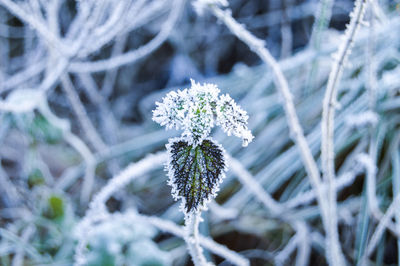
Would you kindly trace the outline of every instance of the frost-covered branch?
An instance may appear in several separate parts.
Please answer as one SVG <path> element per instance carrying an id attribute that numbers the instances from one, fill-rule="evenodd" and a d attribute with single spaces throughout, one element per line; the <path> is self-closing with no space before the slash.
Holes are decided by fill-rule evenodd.
<path id="1" fill-rule="evenodd" d="M 68 75 L 65 75 L 61 78 L 62 86 L 69 100 L 73 110 L 75 113 L 85 133 L 87 138 L 95 148 L 98 151 L 106 149 L 106 146 L 94 126 L 90 120 L 82 103 L 80 100 L 79 96 L 76 92 L 74 87 Z"/>
<path id="2" fill-rule="evenodd" d="M 350 24 L 348 26 L 343 41 L 340 46 L 330 73 L 323 103 L 323 109 L 321 126 L 322 132 L 321 154 L 324 176 L 331 184 L 334 177 L 334 158 L 333 139 L 334 117 L 335 109 L 337 105 L 336 99 L 338 82 L 339 82 L 347 59 L 350 53 L 356 33 L 362 21 L 365 7 L 367 0 L 356 0 L 354 11 L 352 12 Z"/>
<path id="3" fill-rule="evenodd" d="M 385 229 L 391 221 L 392 218 L 398 208 L 398 207 L 400 203 L 400 195 L 397 195 L 393 200 L 386 212 L 380 220 L 373 234 L 372 235 L 367 247 L 366 251 L 365 256 L 368 257 L 372 255 L 372 253 L 378 244 L 379 239 L 380 240 Z M 394 231 L 395 235 L 399 238 L 400 238 L 400 232 L 396 231 Z"/>
<path id="4" fill-rule="evenodd" d="M 336 230 L 329 224 L 332 219 L 330 211 L 325 196 L 322 192 L 321 185 L 321 180 L 318 168 L 305 137 L 296 112 L 293 101 L 293 97 L 289 89 L 288 83 L 276 60 L 272 56 L 268 50 L 264 46 L 264 42 L 255 37 L 233 18 L 229 10 L 222 11 L 216 4 L 204 4 L 210 8 L 214 15 L 228 27 L 232 33 L 249 46 L 249 48 L 257 54 L 265 63 L 271 67 L 274 74 L 276 84 L 284 100 L 284 108 L 290 131 L 291 136 L 298 148 L 312 186 L 317 191 L 317 197 L 326 231 L 328 236 L 327 241 L 332 243 L 332 247 L 327 249 L 328 254 L 332 252 L 333 256 L 328 255 L 328 259 L 332 265 L 344 265 L 340 261 L 342 257 L 337 237 L 331 236 L 336 234 L 328 232 Z M 339 261 L 335 260 L 339 257 Z M 203 1 L 199 0 L 200 4 Z"/>
<path id="5" fill-rule="evenodd" d="M 282 72 L 278 64 L 269 52 L 264 46 L 264 42 L 256 38 L 233 18 L 229 10 L 224 11 L 212 4 L 210 7 L 215 16 L 223 22 L 231 31 L 235 35 L 241 40 L 248 45 L 250 49 L 254 51 L 264 62 L 272 68 L 276 81 L 277 86 L 284 100 L 284 107 L 292 138 L 298 147 L 303 161 L 312 184 L 319 190 L 320 184 L 320 180 L 319 171 L 305 138 L 296 113 L 293 101 L 293 97 L 289 89 L 287 81 Z"/>
<path id="6" fill-rule="evenodd" d="M 53 47 L 63 56 L 68 55 L 70 52 L 65 45 L 61 42 L 59 38 L 52 33 L 46 26 L 43 22 L 38 20 L 38 18 L 32 15 L 24 10 L 15 2 L 8 0 L 0 0 L 0 4 L 7 8 L 10 12 L 21 20 L 25 22 L 37 31 L 41 36 L 45 40 Z"/>
<path id="7" fill-rule="evenodd" d="M 110 180 L 94 197 L 89 206 L 88 213 L 92 212 L 101 211 L 104 209 L 106 201 L 110 198 L 110 196 L 121 189 L 134 179 L 154 169 L 161 168 L 167 159 L 167 154 L 164 152 L 160 152 L 155 154 L 151 154 L 147 156 L 143 159 L 135 163 L 132 163 L 117 175 Z"/>
<path id="8" fill-rule="evenodd" d="M 210 238 L 199 235 L 199 243 L 204 247 L 216 254 L 226 259 L 227 261 L 239 266 L 249 266 L 250 262 L 244 257 L 222 245 L 217 243 Z M 159 218 L 158 217 L 135 214 L 136 218 L 144 222 L 148 222 L 162 231 L 168 232 L 182 238 L 186 237 L 186 231 L 181 227 L 170 221 Z"/>
<path id="9" fill-rule="evenodd" d="M 81 265 L 85 263 L 84 252 L 86 248 L 88 231 L 90 230 L 92 224 L 100 220 L 107 218 L 106 202 L 112 194 L 121 189 L 134 179 L 154 169 L 161 167 L 167 158 L 167 154 L 164 152 L 150 155 L 138 162 L 131 164 L 118 174 L 111 179 L 93 198 L 89 205 L 89 208 L 77 227 L 77 235 L 79 235 L 79 240 L 75 250 L 75 261 L 76 265 Z"/>
<path id="10" fill-rule="evenodd" d="M 28 243 L 29 243 L 29 239 L 31 238 L 35 231 L 35 229 L 33 225 L 29 225 L 25 230 L 23 230 L 21 237 L 21 242 L 24 244 L 19 246 L 18 247 L 12 262 L 12 266 L 22 266 L 23 264 L 24 259 L 25 251 L 23 247 L 24 246 Z"/>
<path id="11" fill-rule="evenodd" d="M 270 211 L 272 215 L 278 215 L 284 211 L 283 207 L 272 198 L 254 178 L 244 167 L 238 160 L 234 158 L 227 154 L 228 163 L 232 172 L 236 175 L 240 182 L 250 190 L 261 203 L 263 203 L 266 208 Z"/>
<path id="12" fill-rule="evenodd" d="M 186 0 L 174 0 L 173 7 L 171 11 L 168 19 L 162 27 L 161 31 L 149 42 L 145 45 L 135 50 L 103 60 L 92 62 L 77 62 L 70 65 L 69 71 L 74 72 L 98 72 L 112 69 L 128 64 L 132 63 L 145 56 L 149 54 L 161 46 L 163 42 L 167 39 L 174 27 L 183 9 L 184 4 Z"/>
<path id="13" fill-rule="evenodd" d="M 329 215 L 327 236 L 328 246 L 327 244 L 328 255 L 328 259 L 332 265 L 345 265 L 344 259 L 339 242 L 337 218 L 336 193 L 335 185 L 334 142 L 334 121 L 335 109 L 337 105 L 337 87 L 349 54 L 351 50 L 356 33 L 362 21 L 367 0 L 358 0 L 355 4 L 354 11 L 350 14 L 351 20 L 337 54 L 329 76 L 327 87 L 323 102 L 323 108 L 321 126 L 322 137 L 321 142 L 321 151 L 322 167 L 324 180 L 328 185 L 328 195 Z"/>

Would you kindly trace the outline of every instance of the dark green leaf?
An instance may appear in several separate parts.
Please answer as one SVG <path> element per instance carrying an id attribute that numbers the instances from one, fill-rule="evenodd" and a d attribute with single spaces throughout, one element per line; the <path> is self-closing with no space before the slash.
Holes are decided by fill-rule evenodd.
<path id="1" fill-rule="evenodd" d="M 203 140 L 203 142 L 197 146 L 189 145 L 187 141 L 178 138 L 176 139 L 171 139 L 167 147 L 170 157 L 168 163 L 169 183 L 172 187 L 172 193 L 175 199 L 182 198 L 184 210 L 188 213 L 194 211 L 198 211 L 200 207 L 203 207 L 211 197 L 215 197 L 216 192 L 225 172 L 225 161 L 223 148 L 209 139 Z"/>

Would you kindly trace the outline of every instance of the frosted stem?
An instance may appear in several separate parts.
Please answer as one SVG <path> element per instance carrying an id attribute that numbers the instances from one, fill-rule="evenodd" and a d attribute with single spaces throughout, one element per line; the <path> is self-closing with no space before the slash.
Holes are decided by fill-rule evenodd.
<path id="1" fill-rule="evenodd" d="M 203 251 L 199 243 L 199 231 L 198 227 L 201 220 L 201 212 L 196 212 L 194 213 L 189 214 L 185 217 L 186 231 L 186 235 L 185 240 L 187 244 L 189 252 L 192 258 L 192 260 L 195 266 L 200 266 L 213 265 L 209 263 L 208 263 L 206 259 L 203 254 Z"/>
<path id="2" fill-rule="evenodd" d="M 289 89 L 288 83 L 278 63 L 264 46 L 264 42 L 254 36 L 248 31 L 232 17 L 230 11 L 224 11 L 217 7 L 218 6 L 210 5 L 211 9 L 215 16 L 227 26 L 231 32 L 241 40 L 267 64 L 271 67 L 274 74 L 276 84 L 282 96 L 284 101 L 283 105 L 287 119 L 292 139 L 298 147 L 308 175 L 312 184 L 316 189 L 322 204 L 323 198 L 320 187 L 321 187 L 321 182 L 318 168 L 305 137 L 297 116 L 293 101 L 293 97 Z"/>
<path id="3" fill-rule="evenodd" d="M 327 254 L 328 260 L 331 265 L 344 265 L 344 258 L 339 243 L 337 215 L 336 192 L 335 185 L 334 144 L 334 121 L 337 93 L 337 86 L 341 78 L 344 67 L 352 46 L 355 35 L 362 21 L 365 7 L 367 0 L 358 0 L 351 15 L 351 20 L 345 33 L 344 38 L 340 46 L 330 73 L 323 103 L 323 108 L 321 126 L 322 135 L 321 146 L 321 151 L 322 167 L 324 180 L 328 185 L 328 192 L 329 218 L 326 225 L 327 233 L 326 242 L 327 240 Z"/>
<path id="4" fill-rule="evenodd" d="M 91 143 L 96 150 L 99 151 L 106 149 L 106 145 L 105 144 L 99 135 L 96 129 L 90 120 L 82 103 L 68 75 L 64 75 L 61 79 L 64 90 L 69 100 L 73 110 L 77 117 L 79 122 L 84 130 L 84 132 L 87 138 Z"/>
<path id="5" fill-rule="evenodd" d="M 330 219 L 329 214 L 329 208 L 328 203 L 322 189 L 321 179 L 318 168 L 305 137 L 296 112 L 293 99 L 293 96 L 290 91 L 288 83 L 278 63 L 264 46 L 264 42 L 253 35 L 234 19 L 231 15 L 230 9 L 224 11 L 215 5 L 209 5 L 214 15 L 229 28 L 232 33 L 242 41 L 254 52 L 269 66 L 271 67 L 274 75 L 276 87 L 277 87 L 283 99 L 283 105 L 291 136 L 299 150 L 302 160 L 311 183 L 317 194 L 317 198 L 321 213 L 323 223 L 326 231 L 330 231 L 329 224 Z M 340 257 L 341 252 L 338 243 L 333 246 L 340 251 L 338 253 Z M 330 265 L 343 265 L 341 264 L 335 264 L 334 261 L 330 261 Z M 328 254 L 331 250 L 327 250 Z"/>

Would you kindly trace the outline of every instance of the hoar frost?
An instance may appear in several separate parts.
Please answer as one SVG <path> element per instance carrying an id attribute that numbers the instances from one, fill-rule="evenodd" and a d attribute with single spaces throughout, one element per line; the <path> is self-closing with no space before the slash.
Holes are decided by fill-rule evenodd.
<path id="1" fill-rule="evenodd" d="M 184 130 L 182 137 L 191 144 L 197 145 L 208 137 L 214 125 L 214 121 L 220 126 L 228 136 L 233 135 L 242 138 L 243 146 L 247 146 L 254 138 L 247 126 L 248 114 L 238 106 L 230 96 L 226 94 L 219 96 L 220 91 L 215 84 L 205 83 L 201 85 L 193 80 L 191 80 L 191 88 L 187 89 L 169 92 L 163 99 L 162 102 L 156 102 L 156 108 L 153 112 L 153 120 L 168 129 L 175 128 Z"/>
<path id="2" fill-rule="evenodd" d="M 153 120 L 168 129 L 174 128 L 183 130 L 181 138 L 171 138 L 166 146 L 169 157 L 166 167 L 169 178 L 168 184 L 172 186 L 172 194 L 175 200 L 182 199 L 181 209 L 187 214 L 205 209 L 208 202 L 215 197 L 226 171 L 225 151 L 216 141 L 209 137 L 214 124 L 219 125 L 228 136 L 234 135 L 242 139 L 242 145 L 247 146 L 254 138 L 247 126 L 248 114 L 239 107 L 228 94 L 219 96 L 220 91 L 216 85 L 206 83 L 202 85 L 191 80 L 191 88 L 170 92 L 164 97 L 162 102 L 156 102 L 156 108 L 153 112 Z"/>

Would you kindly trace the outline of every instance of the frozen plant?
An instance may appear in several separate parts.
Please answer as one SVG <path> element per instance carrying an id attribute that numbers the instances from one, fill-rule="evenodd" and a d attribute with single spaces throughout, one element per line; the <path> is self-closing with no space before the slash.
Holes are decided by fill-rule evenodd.
<path id="1" fill-rule="evenodd" d="M 171 265 L 171 259 L 168 253 L 159 249 L 156 243 L 152 239 L 156 234 L 156 229 L 149 224 L 136 222 L 126 218 L 132 218 L 116 213 L 112 218 L 98 224 L 93 225 L 87 236 L 89 251 L 87 252 L 85 265 L 89 266 L 102 265 L 114 265 L 118 266 L 125 265 L 139 266 L 152 265 L 166 266 Z"/>
<path id="2" fill-rule="evenodd" d="M 246 112 L 239 107 L 228 94 L 219 96 L 220 91 L 215 84 L 200 84 L 191 79 L 191 88 L 168 93 L 161 102 L 156 103 L 156 108 L 153 112 L 153 120 L 168 129 L 174 128 L 184 130 L 179 138 L 171 138 L 166 146 L 168 154 L 168 158 L 166 168 L 169 178 L 168 184 L 172 187 L 172 194 L 175 200 L 182 199 L 181 209 L 185 215 L 187 232 L 186 241 L 192 258 L 195 265 L 207 265 L 206 260 L 198 243 L 198 224 L 201 220 L 200 215 L 201 211 L 206 209 L 206 204 L 215 197 L 227 167 L 225 152 L 221 145 L 209 136 L 214 125 L 219 125 L 228 136 L 233 135 L 241 138 L 245 147 L 254 138 L 247 126 L 248 117 Z"/>
<path id="3" fill-rule="evenodd" d="M 156 108 L 153 112 L 153 120 L 168 129 L 174 128 L 183 130 L 181 137 L 169 139 L 169 143 L 166 145 L 169 156 L 167 167 L 169 178 L 169 183 L 172 187 L 172 194 L 176 200 L 182 198 L 182 206 L 185 213 L 200 211 L 215 193 L 224 174 L 226 166 L 224 153 L 224 149 L 214 140 L 208 136 L 215 124 L 221 126 L 228 136 L 233 135 L 242 138 L 242 146 L 247 146 L 252 141 L 253 136 L 247 126 L 248 117 L 246 112 L 240 108 L 228 94 L 219 96 L 220 91 L 216 85 L 207 83 L 201 84 L 191 80 L 191 88 L 187 89 L 169 92 L 161 102 L 156 102 Z"/>

